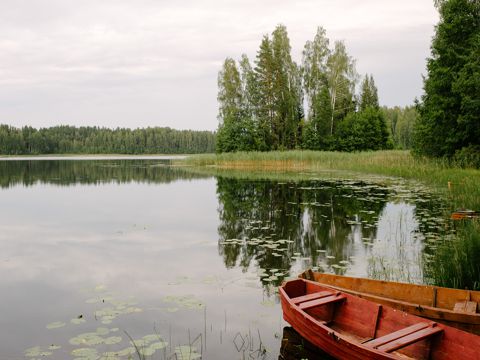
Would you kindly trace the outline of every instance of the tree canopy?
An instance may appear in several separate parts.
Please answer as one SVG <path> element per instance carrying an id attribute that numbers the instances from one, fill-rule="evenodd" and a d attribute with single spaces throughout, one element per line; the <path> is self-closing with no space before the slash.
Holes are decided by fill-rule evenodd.
<path id="1" fill-rule="evenodd" d="M 168 128 L 155 128 L 133 129 L 119 128 L 115 129 L 92 127 L 54 126 L 56 127 L 36 129 L 31 127 L 16 128 L 6 125 L 0 125 L 0 154 L 7 155 L 54 154 L 90 153 L 95 154 L 181 154 L 214 152 L 215 140 L 215 134 L 209 131 L 176 130 Z"/>
<path id="2" fill-rule="evenodd" d="M 415 130 L 415 149 L 417 153 L 437 157 L 453 157 L 456 153 L 469 152 L 476 152 L 480 159 L 480 2 L 476 0 L 446 0 L 436 2 L 440 15 L 440 20 L 436 28 L 436 32 L 431 45 L 431 56 L 428 60 L 427 65 L 428 74 L 424 81 L 424 94 L 418 106 L 420 115 Z"/>
<path id="3" fill-rule="evenodd" d="M 319 27 L 312 41 L 307 41 L 304 47 L 301 66 L 292 60 L 290 43 L 286 27 L 280 24 L 270 35 L 265 35 L 262 39 L 252 68 L 246 55 L 243 55 L 238 65 L 231 57 L 226 59 L 219 73 L 218 101 L 219 105 L 219 123 L 217 139 L 217 151 L 222 152 L 246 150 L 264 151 L 300 148 L 322 150 L 343 150 L 352 151 L 385 148 L 389 146 L 387 129 L 384 115 L 379 109 L 378 92 L 371 74 L 366 76 L 362 84 L 359 109 L 355 87 L 359 77 L 355 68 L 355 60 L 348 54 L 345 44 L 337 40 L 331 49 L 325 29 Z M 371 142 L 371 130 L 380 137 Z M 347 140 L 344 136 L 352 140 L 352 136 L 361 138 L 354 141 Z"/>

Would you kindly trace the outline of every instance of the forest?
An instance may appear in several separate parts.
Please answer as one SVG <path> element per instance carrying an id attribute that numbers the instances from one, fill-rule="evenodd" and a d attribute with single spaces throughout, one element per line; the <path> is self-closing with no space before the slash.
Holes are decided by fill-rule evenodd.
<path id="1" fill-rule="evenodd" d="M 219 126 L 217 136 L 217 152 L 286 150 L 291 149 L 332 150 L 342 151 L 375 150 L 394 148 L 411 148 L 410 131 L 416 118 L 415 108 L 380 108 L 377 89 L 373 76 L 366 73 L 361 82 L 359 95 L 355 93 L 356 84 L 360 79 L 355 67 L 355 61 L 348 53 L 344 42 L 336 41 L 331 47 L 324 28 L 319 27 L 314 39 L 305 43 L 301 65 L 292 60 L 290 43 L 286 27 L 280 24 L 271 34 L 263 37 L 253 65 L 245 54 L 238 63 L 232 58 L 226 58 L 218 76 Z"/>
<path id="2" fill-rule="evenodd" d="M 9 155 L 56 154 L 180 154 L 211 153 L 215 151 L 215 136 L 213 132 L 207 131 L 178 130 L 160 127 L 137 129 L 120 128 L 114 129 L 95 127 L 58 126 L 47 128 L 36 129 L 31 127 L 16 128 L 8 125 L 0 125 L 0 154 Z"/>
<path id="3" fill-rule="evenodd" d="M 420 100 L 412 100 L 412 106 L 390 108 L 380 107 L 377 88 L 372 75 L 367 74 L 361 78 L 355 69 L 355 60 L 348 54 L 344 41 L 335 41 L 332 46 L 323 27 L 318 28 L 313 40 L 307 41 L 303 49 L 301 65 L 292 60 L 290 42 L 286 27 L 279 24 L 272 33 L 264 36 L 252 64 L 245 54 L 238 62 L 231 58 L 226 58 L 218 75 L 218 113 L 217 152 L 258 151 L 297 149 L 348 151 L 376 150 L 393 148 L 414 150 L 415 154 L 438 157 L 467 159 L 469 163 L 480 164 L 480 21 L 479 1 L 468 0 L 439 1 L 434 2 L 441 15 L 431 46 L 431 56 L 427 61 L 427 75 L 424 79 L 424 94 Z M 358 94 L 355 89 L 360 82 Z"/>

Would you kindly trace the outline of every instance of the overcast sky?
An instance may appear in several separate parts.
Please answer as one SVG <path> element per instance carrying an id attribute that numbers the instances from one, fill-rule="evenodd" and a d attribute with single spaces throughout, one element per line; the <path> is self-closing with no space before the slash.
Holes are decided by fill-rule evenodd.
<path id="1" fill-rule="evenodd" d="M 279 22 L 287 26 L 294 59 L 300 63 L 303 45 L 314 36 L 317 26 L 324 26 L 330 40 L 344 40 L 350 55 L 357 59 L 357 71 L 361 74 L 372 73 L 376 82 L 382 106 L 407 105 L 422 94 L 422 76 L 425 72 L 425 64 L 438 15 L 431 0 L 222 0 L 74 0 L 0 0 L 0 122 L 16 126 L 30 125 L 40 127 L 62 124 L 125 127 L 168 126 L 179 129 L 203 129 L 214 130 L 217 126 L 217 74 L 225 57 L 239 58 L 244 52 L 253 60 L 263 35 L 272 32 Z"/>

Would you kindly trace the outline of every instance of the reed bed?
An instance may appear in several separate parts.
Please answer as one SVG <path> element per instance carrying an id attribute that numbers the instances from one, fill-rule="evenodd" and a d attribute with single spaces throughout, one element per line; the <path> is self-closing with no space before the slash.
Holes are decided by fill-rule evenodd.
<path id="1" fill-rule="evenodd" d="M 447 196 L 452 210 L 461 208 L 480 209 L 480 170 L 459 167 L 444 159 L 432 159 L 412 156 L 409 151 L 400 151 L 396 150 L 384 151 L 349 153 L 310 151 L 294 151 L 254 152 L 241 152 L 233 153 L 200 155 L 192 156 L 176 162 L 187 165 L 203 167 L 215 167 L 221 169 L 232 169 L 248 171 L 285 172 L 291 172 L 333 170 L 343 170 L 380 175 L 400 177 L 420 181 L 436 189 Z"/>

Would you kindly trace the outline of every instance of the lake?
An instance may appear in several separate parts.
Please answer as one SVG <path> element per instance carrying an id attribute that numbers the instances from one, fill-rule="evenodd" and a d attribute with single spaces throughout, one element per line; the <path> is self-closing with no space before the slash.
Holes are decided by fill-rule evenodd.
<path id="1" fill-rule="evenodd" d="M 48 159 L 0 161 L 0 313 L 0 359 L 138 359 L 142 356 L 151 359 L 278 359 L 284 330 L 288 324 L 283 321 L 277 290 L 282 281 L 310 268 L 333 273 L 423 283 L 431 282 L 427 274 L 436 240 L 447 224 L 442 218 L 443 201 L 422 184 L 391 178 L 334 172 L 323 173 L 275 174 L 200 171 L 170 165 L 170 159 L 149 157 L 140 159 L 110 158 L 80 159 Z"/>

